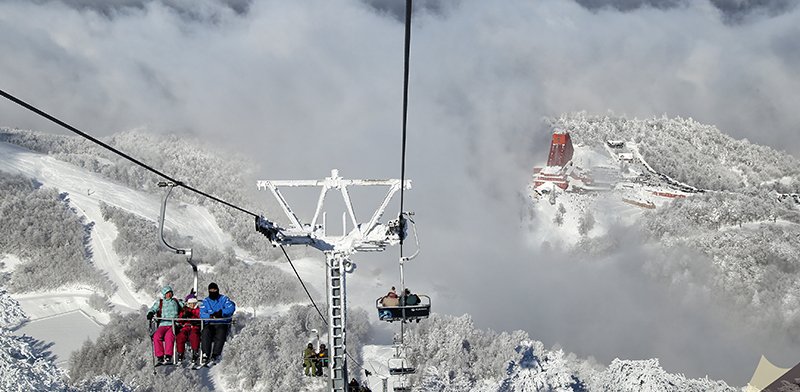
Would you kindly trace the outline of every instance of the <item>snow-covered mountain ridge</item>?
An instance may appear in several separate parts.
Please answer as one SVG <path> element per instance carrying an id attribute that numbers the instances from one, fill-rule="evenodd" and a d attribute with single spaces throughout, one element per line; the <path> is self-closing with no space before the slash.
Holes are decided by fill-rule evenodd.
<path id="1" fill-rule="evenodd" d="M 680 197 L 659 197 L 643 180 L 626 188 L 612 187 L 605 191 L 563 191 L 557 188 L 555 194 L 535 195 L 532 205 L 531 237 L 548 246 L 587 255 L 589 260 L 603 257 L 614 260 L 624 254 L 637 254 L 634 267 L 642 269 L 647 275 L 672 287 L 689 287 L 712 297 L 716 305 L 734 316 L 732 321 L 755 330 L 773 331 L 793 342 L 799 342 L 800 311 L 800 211 L 796 195 L 800 186 L 800 160 L 776 150 L 729 137 L 713 126 L 701 124 L 691 119 L 661 117 L 641 120 L 609 116 L 591 116 L 578 112 L 548 120 L 555 129 L 569 132 L 575 144 L 576 162 L 587 156 L 602 155 L 609 145 L 633 144 L 643 162 L 657 172 L 704 192 L 680 192 L 679 186 L 667 187 L 667 192 Z M 625 191 L 638 190 L 639 205 L 624 202 Z"/>
<path id="2" fill-rule="evenodd" d="M 737 140 L 725 134 L 714 126 L 700 123 L 692 119 L 660 117 L 645 119 L 629 119 L 621 116 L 605 115 L 590 115 L 580 112 L 547 119 L 552 128 L 569 131 L 576 143 L 588 146 L 602 146 L 609 140 L 622 140 L 636 142 L 644 159 L 656 170 L 695 187 L 712 190 L 735 190 L 750 187 L 764 188 L 784 193 L 797 193 L 800 189 L 800 162 L 797 158 L 769 147 L 756 145 L 745 139 Z"/>

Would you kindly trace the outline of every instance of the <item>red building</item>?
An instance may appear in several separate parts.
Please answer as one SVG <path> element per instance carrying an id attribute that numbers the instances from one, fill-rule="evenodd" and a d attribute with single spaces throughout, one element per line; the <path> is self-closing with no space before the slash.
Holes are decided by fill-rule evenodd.
<path id="1" fill-rule="evenodd" d="M 565 165 L 570 162 L 573 156 L 573 147 L 569 133 L 565 131 L 555 131 L 552 137 L 547 166 L 543 168 L 534 168 L 534 188 L 538 188 L 543 185 L 550 184 L 565 190 L 569 187 L 568 174 Z"/>
<path id="2" fill-rule="evenodd" d="M 568 163 L 573 157 L 573 147 L 569 133 L 565 131 L 557 131 L 553 133 L 547 166 L 558 166 L 562 167 Z"/>

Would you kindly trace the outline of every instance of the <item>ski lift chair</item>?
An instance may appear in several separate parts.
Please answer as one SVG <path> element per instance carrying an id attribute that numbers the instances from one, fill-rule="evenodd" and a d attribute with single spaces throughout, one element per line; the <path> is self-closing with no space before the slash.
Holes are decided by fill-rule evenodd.
<path id="1" fill-rule="evenodd" d="M 384 297 L 379 297 L 376 301 L 376 307 L 378 314 L 380 320 L 389 322 L 400 321 L 406 322 L 415 321 L 419 322 L 419 320 L 428 318 L 430 314 L 431 302 L 430 297 L 426 295 L 418 295 L 414 294 L 408 298 L 418 298 L 418 302 L 413 304 L 409 301 L 408 305 L 401 301 L 400 305 L 396 306 L 384 306 L 382 302 Z"/>
<path id="2" fill-rule="evenodd" d="M 411 386 L 404 380 L 403 380 L 401 381 L 400 381 L 394 385 L 393 390 L 395 392 L 411 392 L 412 390 Z"/>
<path id="3" fill-rule="evenodd" d="M 390 358 L 387 365 L 390 375 L 407 375 L 416 373 L 416 368 L 411 366 L 405 358 Z"/>

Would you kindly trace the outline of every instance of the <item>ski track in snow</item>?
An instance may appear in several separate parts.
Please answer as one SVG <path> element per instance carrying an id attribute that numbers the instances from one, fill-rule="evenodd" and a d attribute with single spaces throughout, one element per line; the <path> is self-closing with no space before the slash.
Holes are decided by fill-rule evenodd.
<path id="1" fill-rule="evenodd" d="M 140 294 L 133 290 L 131 281 L 124 274 L 124 269 L 113 249 L 112 243 L 118 233 L 115 225 L 102 219 L 100 208 L 100 201 L 125 210 L 152 221 L 157 221 L 160 211 L 160 195 L 134 190 L 66 162 L 7 143 L 0 143 L 0 170 L 34 178 L 45 186 L 54 188 L 69 195 L 69 204 L 85 217 L 87 223 L 94 223 L 91 235 L 92 260 L 97 268 L 106 273 L 117 289 L 111 299 L 114 304 L 122 307 L 127 311 L 131 311 L 152 300 L 149 296 Z M 173 205 L 169 206 L 165 226 L 176 230 L 185 235 L 191 236 L 205 245 L 214 248 L 222 248 L 232 243 L 230 236 L 223 232 L 206 208 L 182 204 L 177 208 Z"/>

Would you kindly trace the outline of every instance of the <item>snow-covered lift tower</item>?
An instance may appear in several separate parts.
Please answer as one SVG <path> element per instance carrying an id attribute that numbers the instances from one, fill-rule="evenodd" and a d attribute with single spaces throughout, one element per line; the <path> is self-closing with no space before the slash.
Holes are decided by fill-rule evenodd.
<path id="1" fill-rule="evenodd" d="M 358 179 L 344 179 L 339 176 L 338 170 L 333 169 L 330 176 L 320 180 L 303 180 L 257 181 L 258 190 L 270 190 L 282 209 L 289 221 L 289 227 L 281 227 L 262 217 L 256 217 L 256 229 L 267 237 L 275 245 L 309 245 L 321 251 L 326 255 L 326 284 L 327 288 L 329 347 L 331 392 L 347 392 L 346 310 L 346 273 L 352 272 L 354 266 L 349 258 L 356 252 L 384 251 L 387 246 L 398 244 L 405 236 L 406 225 L 398 219 L 391 220 L 386 225 L 379 222 L 393 195 L 401 189 L 401 179 L 378 180 Z M 310 223 L 301 222 L 281 193 L 278 187 L 320 187 L 320 193 L 315 212 Z M 372 186 L 387 187 L 388 191 L 383 201 L 366 223 L 358 222 L 348 190 L 352 186 Z M 344 230 L 341 235 L 329 235 L 326 230 L 326 215 L 323 209 L 327 192 L 334 189 L 342 194 L 346 210 L 342 217 Z M 411 181 L 406 179 L 402 185 L 403 189 L 411 189 Z M 346 231 L 348 218 L 352 225 L 352 230 Z"/>

